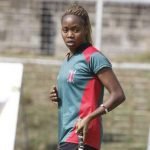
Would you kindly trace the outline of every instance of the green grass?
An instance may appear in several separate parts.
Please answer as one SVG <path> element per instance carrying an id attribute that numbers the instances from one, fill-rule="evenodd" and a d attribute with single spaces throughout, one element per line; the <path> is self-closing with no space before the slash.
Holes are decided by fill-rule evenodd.
<path id="1" fill-rule="evenodd" d="M 136 54 L 127 54 L 125 55 L 119 54 L 119 57 L 118 55 L 112 56 L 111 57 L 112 61 L 119 62 L 135 62 L 146 63 L 150 63 L 150 52 L 148 51 L 146 52 L 145 52 L 138 54 L 140 53 Z"/>

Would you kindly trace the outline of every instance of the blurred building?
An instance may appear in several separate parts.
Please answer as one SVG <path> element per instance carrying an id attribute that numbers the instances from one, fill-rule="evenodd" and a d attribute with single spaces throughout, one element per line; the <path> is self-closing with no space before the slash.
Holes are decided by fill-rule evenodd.
<path id="1" fill-rule="evenodd" d="M 15 51 L 21 51 L 37 53 L 41 53 L 50 55 L 63 53 L 66 49 L 66 48 L 61 38 L 60 31 L 60 20 L 62 13 L 72 1 L 68 0 L 1 0 L 0 3 L 0 51 L 6 51 L 4 50 Z M 105 53 L 114 54 L 122 53 L 123 54 L 129 53 L 133 54 L 142 52 L 150 50 L 150 19 L 149 15 L 150 13 L 150 5 L 146 3 L 127 3 L 118 2 L 114 2 L 113 0 L 106 1 L 104 0 L 103 19 L 102 44 L 102 48 Z M 95 36 L 95 22 L 96 0 L 87 0 L 83 1 L 79 0 L 80 5 L 81 4 L 88 10 L 92 24 L 93 32 L 93 40 Z"/>

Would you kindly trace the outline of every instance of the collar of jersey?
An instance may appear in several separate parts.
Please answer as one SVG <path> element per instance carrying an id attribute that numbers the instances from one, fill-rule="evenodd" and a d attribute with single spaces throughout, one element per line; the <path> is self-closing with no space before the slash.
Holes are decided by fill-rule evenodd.
<path id="1" fill-rule="evenodd" d="M 70 51 L 66 54 L 67 58 L 68 61 L 70 58 L 76 54 L 80 53 L 84 50 L 90 46 L 92 45 L 89 43 L 82 43 L 75 51 L 75 53 L 71 55 Z"/>

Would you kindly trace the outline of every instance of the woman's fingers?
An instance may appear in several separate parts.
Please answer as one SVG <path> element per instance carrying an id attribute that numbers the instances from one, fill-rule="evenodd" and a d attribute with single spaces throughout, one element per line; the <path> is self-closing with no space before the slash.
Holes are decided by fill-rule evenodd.
<path id="1" fill-rule="evenodd" d="M 58 101 L 58 99 L 57 95 L 53 94 L 50 95 L 50 100 L 53 101 Z"/>
<path id="2" fill-rule="evenodd" d="M 82 130 L 81 123 L 81 119 L 80 117 L 77 121 L 76 126 L 76 133 L 80 133 Z"/>
<path id="3" fill-rule="evenodd" d="M 83 131 L 83 140 L 84 142 L 87 132 L 87 126 L 84 126 Z"/>
<path id="4" fill-rule="evenodd" d="M 56 97 L 51 97 L 51 101 L 54 102 L 58 102 L 58 98 Z"/>
<path id="5" fill-rule="evenodd" d="M 58 102 L 58 96 L 56 86 L 53 86 L 50 92 L 50 96 L 49 97 L 52 102 Z"/>
<path id="6" fill-rule="evenodd" d="M 50 93 L 50 98 L 57 97 L 57 94 L 55 93 Z"/>
<path id="7" fill-rule="evenodd" d="M 76 127 L 76 133 L 78 134 L 82 134 L 83 136 L 83 140 L 84 142 L 88 129 L 88 124 L 86 122 L 85 118 L 81 119 L 80 118 L 77 120 Z"/>

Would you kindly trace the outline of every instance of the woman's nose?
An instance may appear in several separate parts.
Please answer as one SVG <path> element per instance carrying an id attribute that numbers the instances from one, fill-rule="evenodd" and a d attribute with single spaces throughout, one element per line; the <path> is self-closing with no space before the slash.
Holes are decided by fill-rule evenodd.
<path id="1" fill-rule="evenodd" d="M 73 32 L 71 31 L 69 31 L 67 35 L 67 37 L 74 37 Z"/>

